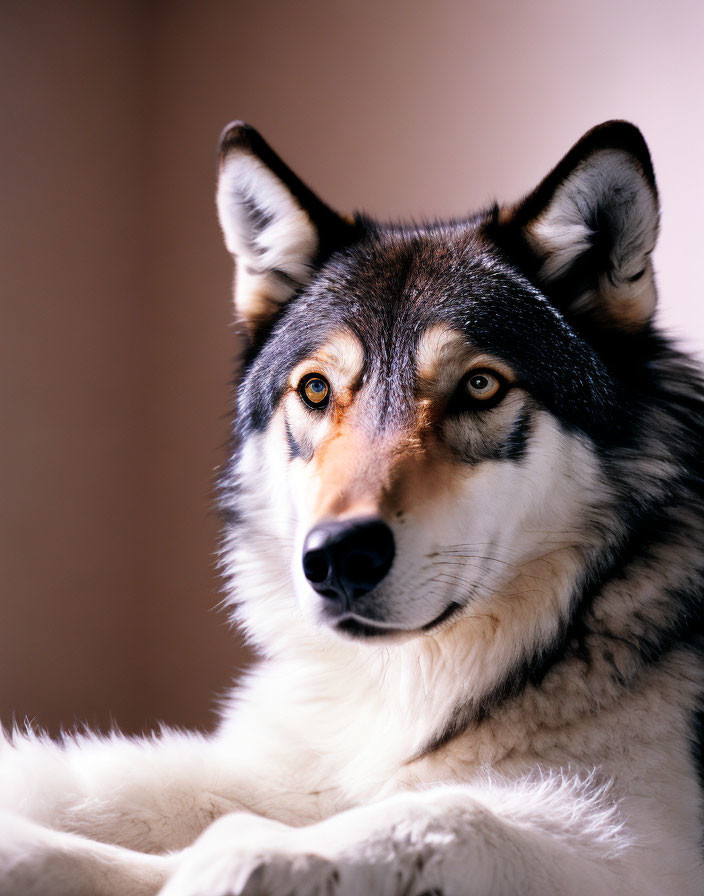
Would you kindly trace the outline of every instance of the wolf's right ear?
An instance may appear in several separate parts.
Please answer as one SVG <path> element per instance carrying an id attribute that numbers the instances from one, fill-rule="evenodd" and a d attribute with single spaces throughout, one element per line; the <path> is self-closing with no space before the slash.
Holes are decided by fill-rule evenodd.
<path id="1" fill-rule="evenodd" d="M 251 338 L 260 326 L 265 325 L 282 305 L 309 281 L 314 270 L 333 251 L 351 240 L 355 230 L 354 223 L 338 215 L 313 194 L 270 148 L 256 130 L 241 122 L 234 122 L 226 127 L 220 138 L 217 207 L 226 245 L 236 262 L 235 305 L 238 316 L 245 320 Z"/>

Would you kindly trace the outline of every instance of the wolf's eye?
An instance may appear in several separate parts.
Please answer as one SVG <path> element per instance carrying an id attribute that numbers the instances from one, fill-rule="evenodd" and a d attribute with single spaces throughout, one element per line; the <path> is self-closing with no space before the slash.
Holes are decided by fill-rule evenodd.
<path id="1" fill-rule="evenodd" d="M 489 370 L 482 369 L 470 371 L 466 376 L 464 380 L 464 389 L 467 396 L 474 402 L 490 402 L 495 403 L 502 397 L 505 386 L 505 380 L 497 374 Z"/>
<path id="2" fill-rule="evenodd" d="M 330 387 L 328 382 L 321 374 L 313 373 L 303 377 L 298 386 L 298 391 L 299 395 L 305 404 L 309 407 L 316 410 L 325 408 L 328 404 L 330 392 Z"/>

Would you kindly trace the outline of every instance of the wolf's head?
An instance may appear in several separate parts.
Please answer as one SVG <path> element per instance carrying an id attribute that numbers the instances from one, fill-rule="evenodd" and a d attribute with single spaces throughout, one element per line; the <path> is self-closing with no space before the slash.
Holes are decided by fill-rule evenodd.
<path id="1" fill-rule="evenodd" d="M 224 505 L 230 513 L 227 551 L 246 621 L 265 647 L 273 628 L 329 629 L 361 639 L 433 634 L 469 615 L 482 615 L 498 627 L 504 618 L 564 621 L 571 584 L 589 558 L 619 541 L 624 523 L 659 488 L 655 473 L 647 481 L 626 462 L 645 442 L 642 394 L 648 393 L 654 337 L 650 322 L 656 299 L 651 260 L 658 227 L 658 198 L 649 154 L 639 130 L 624 122 L 610 122 L 587 133 L 525 201 L 491 209 L 465 220 L 408 227 L 339 216 L 313 194 L 249 126 L 235 122 L 221 139 L 217 203 L 225 241 L 236 262 L 235 306 L 249 339 L 238 394 L 234 458 L 226 476 Z"/>

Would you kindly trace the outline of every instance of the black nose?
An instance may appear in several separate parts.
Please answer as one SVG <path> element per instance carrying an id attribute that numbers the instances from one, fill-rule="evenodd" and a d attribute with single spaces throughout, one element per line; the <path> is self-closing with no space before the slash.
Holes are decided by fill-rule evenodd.
<path id="1" fill-rule="evenodd" d="M 335 600 L 343 606 L 377 586 L 387 574 L 392 564 L 395 551 L 393 533 L 386 523 L 376 517 L 322 523 L 310 531 L 303 546 L 303 567 L 306 577 L 313 588 L 322 595 Z"/>

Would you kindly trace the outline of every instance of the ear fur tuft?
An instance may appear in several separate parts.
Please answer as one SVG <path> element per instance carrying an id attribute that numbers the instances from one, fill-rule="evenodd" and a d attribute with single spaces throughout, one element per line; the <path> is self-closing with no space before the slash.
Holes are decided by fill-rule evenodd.
<path id="1" fill-rule="evenodd" d="M 628 122 L 614 121 L 598 126 L 584 136 L 530 195 L 519 205 L 503 213 L 499 241 L 527 267 L 529 275 L 567 312 L 587 314 L 604 323 L 627 329 L 639 329 L 651 318 L 656 302 L 656 294 L 650 257 L 657 241 L 659 212 L 658 197 L 650 155 L 640 131 Z"/>
<path id="2" fill-rule="evenodd" d="M 316 197 L 269 147 L 257 131 L 242 122 L 234 122 L 226 127 L 220 138 L 217 201 L 219 218 L 227 248 L 236 260 L 235 305 L 238 313 L 247 323 L 251 334 L 264 323 L 309 280 L 316 265 L 320 264 L 333 250 L 350 238 L 353 225 L 337 215 Z"/>

